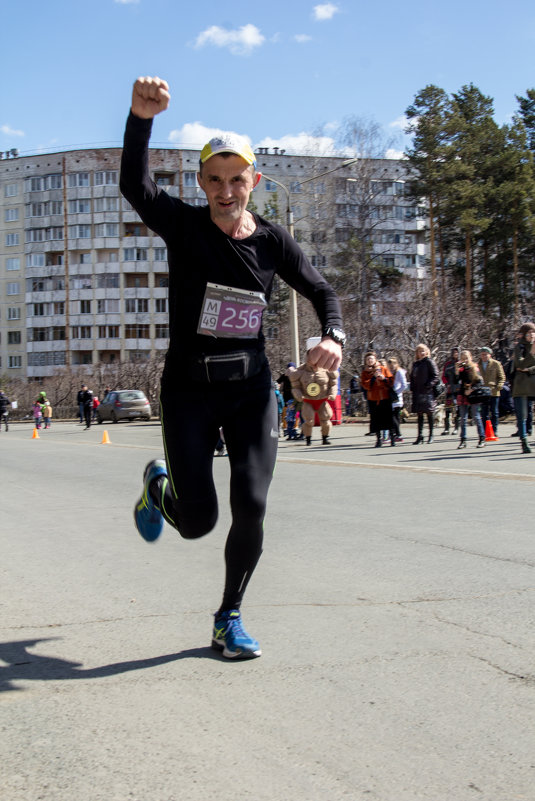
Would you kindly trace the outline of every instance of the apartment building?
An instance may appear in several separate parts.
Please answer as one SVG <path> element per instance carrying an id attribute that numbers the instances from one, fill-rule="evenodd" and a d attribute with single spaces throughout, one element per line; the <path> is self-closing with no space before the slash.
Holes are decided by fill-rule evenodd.
<path id="1" fill-rule="evenodd" d="M 92 149 L 19 157 L 8 152 L 0 161 L 0 374 L 44 378 L 59 368 L 148 358 L 166 350 L 168 341 L 166 244 L 145 226 L 118 190 L 120 149 Z M 333 254 L 349 237 L 362 204 L 362 176 L 357 166 L 343 167 L 343 158 L 289 155 L 276 148 L 257 151 L 258 169 L 268 176 L 255 191 L 252 199 L 259 213 L 275 216 L 284 224 L 289 205 L 295 220 L 295 235 L 315 266 L 328 272 Z M 406 166 L 402 161 L 374 160 L 366 173 L 370 238 L 377 258 L 413 277 L 424 277 L 426 249 L 424 239 L 425 209 L 415 208 L 405 196 Z M 193 204 L 205 204 L 205 197 L 196 180 L 199 152 L 194 150 L 151 149 L 150 165 L 154 181 L 172 195 Z"/>

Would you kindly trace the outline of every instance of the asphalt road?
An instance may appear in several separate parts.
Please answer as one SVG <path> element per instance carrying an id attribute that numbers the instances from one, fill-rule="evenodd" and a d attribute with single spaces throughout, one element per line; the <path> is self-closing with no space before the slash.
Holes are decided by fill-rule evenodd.
<path id="1" fill-rule="evenodd" d="M 95 427 L 86 432 L 76 423 L 55 423 L 35 441 L 29 423 L 0 432 L 1 545 L 0 634 L 0 796 L 3 801 L 352 801 L 492 801 L 535 800 L 534 524 L 535 456 L 522 456 L 511 426 L 504 426 L 501 440 L 477 451 L 473 429 L 469 448 L 458 452 L 456 437 L 437 437 L 433 444 L 413 447 L 414 428 L 405 427 L 406 441 L 395 447 L 373 448 L 361 425 L 334 428 L 332 446 L 281 442 L 265 529 L 265 550 L 244 603 L 244 624 L 260 641 L 264 656 L 251 662 L 229 663 L 210 649 L 211 615 L 219 604 L 223 578 L 223 549 L 228 524 L 228 459 L 213 461 L 222 506 L 216 531 L 199 542 L 184 541 L 168 527 L 156 545 L 146 545 L 135 532 L 131 516 L 146 461 L 162 453 L 159 425 L 136 423 Z M 101 444 L 105 429 L 112 442 Z"/>

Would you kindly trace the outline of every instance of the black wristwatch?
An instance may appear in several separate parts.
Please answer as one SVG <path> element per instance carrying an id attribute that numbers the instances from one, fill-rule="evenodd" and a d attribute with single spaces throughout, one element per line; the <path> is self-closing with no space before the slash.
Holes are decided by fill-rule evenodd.
<path id="1" fill-rule="evenodd" d="M 327 336 L 337 343 L 341 345 L 342 349 L 343 349 L 346 343 L 347 336 L 343 330 L 339 328 L 335 327 L 327 327 L 323 329 L 323 336 Z"/>

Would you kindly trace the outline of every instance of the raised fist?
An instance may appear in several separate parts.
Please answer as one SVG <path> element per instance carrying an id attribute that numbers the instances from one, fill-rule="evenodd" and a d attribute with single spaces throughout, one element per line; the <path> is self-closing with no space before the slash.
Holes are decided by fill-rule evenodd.
<path id="1" fill-rule="evenodd" d="M 143 119 L 151 119 L 159 113 L 166 110 L 168 107 L 170 98 L 169 87 L 166 81 L 156 77 L 139 77 L 133 86 L 131 111 L 136 116 Z"/>

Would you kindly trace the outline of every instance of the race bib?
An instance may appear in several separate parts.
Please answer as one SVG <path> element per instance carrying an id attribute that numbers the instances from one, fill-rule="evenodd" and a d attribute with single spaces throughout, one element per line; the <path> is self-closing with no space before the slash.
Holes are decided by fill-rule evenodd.
<path id="1" fill-rule="evenodd" d="M 216 337 L 231 338 L 255 338 L 261 328 L 262 316 L 267 304 L 263 293 L 223 286 L 207 282 L 197 333 Z"/>

